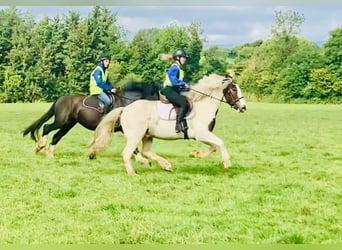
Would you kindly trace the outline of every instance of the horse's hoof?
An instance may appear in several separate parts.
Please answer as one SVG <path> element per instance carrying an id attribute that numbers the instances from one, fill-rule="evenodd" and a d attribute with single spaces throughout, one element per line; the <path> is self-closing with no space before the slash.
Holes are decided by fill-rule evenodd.
<path id="1" fill-rule="evenodd" d="M 191 153 L 191 157 L 197 158 L 201 158 L 201 152 L 199 151 L 194 151 L 192 152 Z"/>
<path id="2" fill-rule="evenodd" d="M 36 154 L 40 152 L 45 148 L 43 147 L 36 146 L 35 148 L 35 152 Z"/>
<path id="3" fill-rule="evenodd" d="M 89 157 L 90 160 L 92 160 L 96 158 L 96 154 L 90 154 Z"/>
<path id="4" fill-rule="evenodd" d="M 54 157 L 54 155 L 52 154 L 46 154 L 46 157 L 49 159 L 53 159 Z"/>

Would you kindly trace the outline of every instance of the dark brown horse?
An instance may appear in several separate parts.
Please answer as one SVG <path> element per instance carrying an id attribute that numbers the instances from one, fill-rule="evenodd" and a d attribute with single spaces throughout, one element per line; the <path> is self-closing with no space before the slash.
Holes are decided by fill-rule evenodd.
<path id="1" fill-rule="evenodd" d="M 63 96 L 53 103 L 47 112 L 29 126 L 22 132 L 24 136 L 30 133 L 31 137 L 35 142 L 35 152 L 38 153 L 45 147 L 47 143 L 48 135 L 51 131 L 58 130 L 54 135 L 46 154 L 48 158 L 54 157 L 55 145 L 78 123 L 90 130 L 94 130 L 97 126 L 104 114 L 103 105 L 95 96 L 75 95 Z M 113 109 L 126 106 L 136 100 L 142 99 L 155 100 L 159 99 L 159 91 L 160 85 L 152 83 L 129 83 L 124 85 L 122 89 L 114 98 L 114 103 L 110 109 Z M 49 124 L 45 124 L 45 123 L 54 116 L 54 121 Z M 43 125 L 43 131 L 41 137 L 39 134 L 39 130 Z M 121 128 L 116 128 L 114 132 L 121 131 Z"/>

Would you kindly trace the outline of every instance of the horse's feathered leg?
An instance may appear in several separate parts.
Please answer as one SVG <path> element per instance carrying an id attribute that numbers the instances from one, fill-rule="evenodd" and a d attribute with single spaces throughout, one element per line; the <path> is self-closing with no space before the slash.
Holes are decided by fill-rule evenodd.
<path id="1" fill-rule="evenodd" d="M 225 146 L 223 140 L 216 136 L 216 135 L 209 131 L 206 132 L 208 133 L 201 133 L 198 137 L 197 135 L 195 139 L 204 143 L 210 145 L 209 151 L 213 149 L 211 148 L 216 148 L 220 150 L 221 156 L 223 162 L 223 166 L 225 170 L 229 170 L 228 169 L 230 165 L 230 160 L 228 151 Z"/>
<path id="2" fill-rule="evenodd" d="M 36 141 L 35 148 L 35 152 L 37 153 L 41 151 L 46 146 L 48 138 L 48 134 L 52 131 L 61 127 L 60 126 L 55 120 L 52 124 L 45 124 L 43 128 L 43 130 L 42 137 L 41 137 Z"/>
<path id="3" fill-rule="evenodd" d="M 87 153 L 90 159 L 91 159 L 95 158 L 97 154 L 103 150 L 104 148 L 108 146 L 111 141 L 114 129 L 118 124 L 123 108 L 117 108 L 108 113 L 102 120 L 98 125 L 95 131 L 94 136 L 94 137 L 88 148 Z"/>
<path id="4" fill-rule="evenodd" d="M 172 164 L 164 158 L 163 158 L 156 154 L 151 151 L 152 147 L 153 138 L 151 137 L 144 137 L 142 141 L 143 145 L 142 146 L 142 154 L 150 159 L 157 161 L 160 166 L 164 169 L 168 171 L 171 171 L 172 169 Z"/>
<path id="5" fill-rule="evenodd" d="M 41 137 L 36 141 L 35 146 L 35 151 L 36 153 L 40 152 L 43 148 L 45 148 L 47 142 L 48 136 L 49 135 L 45 135 Z"/>
<path id="6" fill-rule="evenodd" d="M 136 161 L 141 163 L 143 164 L 147 164 L 149 163 L 148 159 L 147 159 L 140 153 L 138 148 L 136 148 L 136 149 L 133 154 L 134 154 L 134 156 Z"/>
<path id="7" fill-rule="evenodd" d="M 53 158 L 54 156 L 55 147 L 57 143 L 61 140 L 63 136 L 67 134 L 70 130 L 71 129 L 75 126 L 77 122 L 76 121 L 72 121 L 62 126 L 60 130 L 53 136 L 52 141 L 46 153 L 47 158 Z"/>
<path id="8" fill-rule="evenodd" d="M 132 176 L 136 175 L 136 174 L 133 167 L 131 162 L 131 158 L 137 147 L 142 139 L 144 135 L 146 130 L 141 129 L 143 126 L 138 129 L 134 131 L 131 130 L 124 134 L 126 138 L 126 145 L 122 153 L 123 160 L 126 168 L 127 175 Z"/>
<path id="9" fill-rule="evenodd" d="M 123 151 L 122 150 L 122 155 L 126 170 L 127 174 L 127 175 L 132 176 L 136 175 L 135 171 L 134 170 L 131 162 L 131 158 L 135 150 L 138 145 L 139 141 L 138 140 L 136 144 L 128 143 L 126 145 Z"/>

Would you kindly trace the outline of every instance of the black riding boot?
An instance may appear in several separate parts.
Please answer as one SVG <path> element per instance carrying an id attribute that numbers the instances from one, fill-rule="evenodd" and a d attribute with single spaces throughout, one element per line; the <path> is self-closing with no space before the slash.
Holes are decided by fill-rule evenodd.
<path id="1" fill-rule="evenodd" d="M 188 128 L 187 125 L 187 123 L 185 119 L 186 111 L 186 109 L 185 109 L 181 107 L 180 107 L 177 114 L 176 121 L 176 125 L 175 129 L 176 133 L 183 132 Z"/>
<path id="2" fill-rule="evenodd" d="M 110 109 L 110 106 L 104 106 L 104 110 L 103 115 L 107 115 L 105 114 L 109 113 Z"/>

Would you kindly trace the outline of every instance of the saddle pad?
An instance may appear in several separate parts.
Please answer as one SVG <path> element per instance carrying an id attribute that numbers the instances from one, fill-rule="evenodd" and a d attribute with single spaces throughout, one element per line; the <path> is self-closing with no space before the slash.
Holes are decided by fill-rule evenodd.
<path id="1" fill-rule="evenodd" d="M 87 96 L 87 97 L 83 99 L 83 106 L 87 107 L 85 108 L 90 108 L 95 110 L 101 113 L 103 113 L 104 109 L 104 104 L 98 100 L 98 98 L 94 96 Z"/>
<path id="2" fill-rule="evenodd" d="M 160 118 L 166 120 L 175 120 L 176 118 L 176 113 L 175 109 L 173 105 L 169 103 L 163 103 L 160 101 L 158 101 L 157 104 L 157 111 Z"/>

